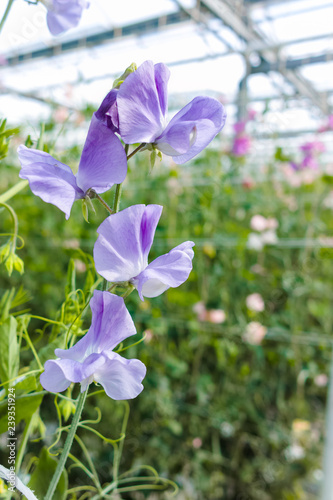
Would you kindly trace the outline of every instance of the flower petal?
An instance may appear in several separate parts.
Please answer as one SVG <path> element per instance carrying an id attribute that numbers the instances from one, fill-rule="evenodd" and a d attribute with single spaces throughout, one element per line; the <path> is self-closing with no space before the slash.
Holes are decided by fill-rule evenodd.
<path id="1" fill-rule="evenodd" d="M 158 205 L 135 205 L 110 216 L 101 224 L 97 230 L 99 236 L 94 247 L 94 259 L 97 272 L 109 281 L 114 282 L 127 281 L 136 276 L 147 266 L 148 262 L 147 258 L 153 239 L 156 227 L 162 211 L 162 207 Z"/>
<path id="2" fill-rule="evenodd" d="M 158 296 L 170 287 L 177 287 L 186 281 L 192 269 L 192 261 L 194 253 L 192 249 L 195 243 L 188 241 L 176 247 L 167 254 L 160 256 L 148 265 L 145 270 L 135 277 L 132 281 L 137 288 L 140 297 L 143 301 L 143 295 L 150 298 Z"/>
<path id="3" fill-rule="evenodd" d="M 107 395 L 115 400 L 133 399 L 139 395 L 143 389 L 143 385 L 141 383 L 146 374 L 146 367 L 142 362 L 136 359 L 127 360 L 116 353 L 112 353 L 112 357 L 107 360 L 104 365 L 95 372 L 95 380 L 103 386 Z"/>
<path id="4" fill-rule="evenodd" d="M 203 150 L 221 130 L 225 124 L 226 116 L 225 110 L 220 102 L 213 98 L 205 97 L 197 97 L 176 114 L 162 133 L 156 140 L 157 148 L 161 147 L 161 151 L 168 154 L 166 145 L 170 146 L 173 152 L 173 159 L 176 163 L 180 164 L 184 163 L 195 156 Z"/>
<path id="5" fill-rule="evenodd" d="M 90 302 L 90 306 L 92 311 L 92 321 L 89 330 L 74 346 L 69 349 L 56 349 L 55 353 L 58 358 L 75 360 L 82 362 L 86 357 L 92 353 L 99 353 L 103 351 L 110 351 L 125 339 L 136 334 L 136 329 L 132 319 L 125 305 L 123 298 L 106 291 L 95 290 L 93 297 Z"/>
<path id="6" fill-rule="evenodd" d="M 118 92 L 118 89 L 112 89 L 106 96 L 103 100 L 99 108 L 95 113 L 97 119 L 105 122 L 110 129 L 115 133 L 119 133 L 119 122 L 117 105 L 116 100 Z"/>
<path id="7" fill-rule="evenodd" d="M 94 114 L 91 121 L 86 140 L 82 153 L 77 176 L 77 185 L 85 192 L 92 187 L 97 193 L 102 193 L 108 190 L 114 184 L 123 182 L 127 173 L 127 160 L 125 151 L 120 141 L 108 126 L 100 120 Z"/>
<path id="8" fill-rule="evenodd" d="M 119 118 L 119 127 L 121 136 L 124 141 L 129 144 L 141 142 L 152 143 L 161 133 L 165 125 L 165 117 L 167 105 L 167 84 L 170 74 L 168 69 L 165 65 L 161 63 L 154 66 L 153 61 L 145 61 L 137 70 L 130 74 L 120 86 L 117 98 L 117 102 Z"/>
<path id="9" fill-rule="evenodd" d="M 102 354 L 94 353 L 88 356 L 82 363 L 71 359 L 64 359 L 48 360 L 45 364 L 45 370 L 40 377 L 40 381 L 45 390 L 52 392 L 63 392 L 72 382 L 76 383 L 81 382 L 92 376 L 96 371 L 99 368 L 105 363 L 105 358 Z"/>
<path id="10" fill-rule="evenodd" d="M 56 206 L 66 214 L 66 219 L 69 218 L 72 205 L 76 199 L 84 197 L 84 194 L 77 185 L 75 176 L 71 170 L 70 167 L 58 161 L 46 152 L 28 148 L 22 145 L 17 149 L 22 168 L 19 175 L 23 179 L 27 179 L 33 193 L 38 196 L 44 201 L 52 204 Z"/>
<path id="11" fill-rule="evenodd" d="M 58 35 L 78 25 L 81 18 L 83 9 L 89 7 L 89 3 L 85 0 L 52 0 L 52 7 L 48 9 L 47 16 L 47 23 L 49 30 L 52 35 Z"/>

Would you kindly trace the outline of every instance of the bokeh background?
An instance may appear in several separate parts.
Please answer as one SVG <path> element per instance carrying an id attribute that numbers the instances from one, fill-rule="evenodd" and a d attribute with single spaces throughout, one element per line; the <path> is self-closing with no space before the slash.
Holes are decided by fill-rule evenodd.
<path id="1" fill-rule="evenodd" d="M 169 102 L 170 116 L 197 95 L 211 95 L 224 103 L 229 118 L 223 131 L 201 155 L 181 167 L 165 157 L 151 169 L 147 152 L 133 157 L 124 187 L 121 208 L 137 203 L 158 203 L 165 206 L 150 256 L 151 260 L 187 239 L 195 241 L 194 269 L 185 285 L 143 303 L 131 294 L 128 305 L 139 332 L 145 335 L 145 341 L 129 350 L 128 357 L 139 357 L 148 367 L 144 393 L 130 403 L 131 412 L 121 465 L 123 471 L 137 465 L 148 464 L 179 485 L 178 500 L 332 500 L 326 495 L 333 473 L 333 464 L 323 458 L 329 451 L 330 404 L 327 400 L 332 353 L 333 199 L 332 29 L 333 5 L 329 0 L 275 0 L 129 1 L 92 0 L 78 27 L 55 39 L 47 31 L 44 6 L 16 0 L 0 38 L 0 118 L 8 118 L 8 126 L 21 128 L 11 139 L 9 154 L 0 164 L 0 194 L 18 182 L 19 166 L 15 148 L 28 139 L 35 146 L 43 128 L 46 149 L 76 170 L 91 115 L 112 85 L 112 81 L 133 61 L 139 64 L 148 59 L 170 66 Z M 9 288 L 22 286 L 29 296 L 26 308 L 42 317 L 58 317 L 71 280 L 67 280 L 70 261 L 75 268 L 77 286 L 85 288 L 95 273 L 85 253 L 91 254 L 103 208 L 90 215 L 89 225 L 83 220 L 80 203 L 75 204 L 69 221 L 65 222 L 62 212 L 34 197 L 28 187 L 10 201 L 19 218 L 19 233 L 26 243 L 18 253 L 25 263 L 25 275 L 14 272 L 10 278 L 0 267 L 0 294 Z M 101 433 L 115 437 L 120 434 L 123 406 L 100 396 L 98 404 L 102 411 Z M 112 465 L 112 449 L 89 435 L 87 446 L 100 474 L 108 478 Z M 45 346 L 52 330 L 35 320 L 30 324 L 32 337 L 39 349 Z M 51 399 L 45 398 L 41 411 L 46 427 L 45 444 L 56 423 Z M 123 494 L 123 499 L 170 498 L 169 493 L 136 492 Z M 0 212 L 0 232 L 10 232 L 10 220 L 4 211 Z M 71 480 L 74 485 L 84 481 L 80 471 L 73 471 Z M 41 442 L 30 443 L 30 455 L 38 454 Z M 95 419 L 93 399 L 86 410 Z M 73 313 L 76 304 L 66 304 L 66 313 Z M 22 409 L 23 421 L 31 409 Z M 113 192 L 105 197 L 112 204 Z"/>

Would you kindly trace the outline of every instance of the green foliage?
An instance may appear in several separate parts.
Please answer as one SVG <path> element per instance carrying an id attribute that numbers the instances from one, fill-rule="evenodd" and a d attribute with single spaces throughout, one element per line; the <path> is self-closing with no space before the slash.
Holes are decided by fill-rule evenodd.
<path id="1" fill-rule="evenodd" d="M 3 382 L 14 379 L 18 375 L 19 361 L 19 347 L 17 339 L 17 320 L 12 316 L 10 316 L 0 323 L 0 339 L 1 351 L 0 378 Z"/>
<path id="2" fill-rule="evenodd" d="M 20 133 L 19 132 L 19 128 L 6 129 L 6 119 L 2 119 L 4 120 L 0 120 L 0 160 L 4 159 L 7 155 L 8 153 L 9 143 L 9 139 L 12 135 Z"/>
<path id="3" fill-rule="evenodd" d="M 283 175 L 283 169 L 290 156 L 280 148 L 263 173 L 256 162 L 253 166 L 222 154 L 219 149 L 209 149 L 189 165 L 179 166 L 156 162 L 152 171 L 150 151 L 137 154 L 130 163 L 129 182 L 122 193 L 121 208 L 137 203 L 160 203 L 164 209 L 149 258 L 153 259 L 183 241 L 195 241 L 194 268 L 187 283 L 156 298 L 141 302 L 134 291 L 126 301 L 136 325 L 140 339 L 145 331 L 145 340 L 126 349 L 127 358 L 138 357 L 148 366 L 144 392 L 130 404 L 133 417 L 129 421 L 118 473 L 129 482 L 128 470 L 135 466 L 139 480 L 126 483 L 134 486 L 144 481 L 144 464 L 150 464 L 164 476 L 176 480 L 183 491 L 178 498 L 208 500 L 246 498 L 250 500 L 317 499 L 320 485 L 314 473 L 321 468 L 326 387 L 317 383 L 317 378 L 328 373 L 332 341 L 332 244 L 324 240 L 333 230 L 332 211 L 324 202 L 331 189 L 331 176 L 319 176 L 310 183 L 298 179 L 296 188 Z M 25 189 L 10 200 L 20 222 L 20 233 L 27 243 L 21 252 L 28 273 L 21 276 L 14 272 L 10 279 L 2 267 L 0 312 L 4 321 L 15 313 L 21 345 L 21 369 L 15 368 L 18 423 L 40 413 L 46 425 L 45 443 L 49 445 L 59 437 L 51 434 L 57 426 L 66 425 L 73 411 L 72 387 L 57 407 L 49 395 L 43 403 L 39 378 L 39 365 L 54 357 L 54 348 L 69 346 L 83 335 L 90 325 L 89 299 L 92 290 L 100 285 L 91 256 L 98 224 L 107 215 L 96 199 L 91 200 L 97 213 L 91 211 L 88 224 L 83 220 L 81 203 L 75 202 L 69 222 L 56 207 L 45 203 Z M 102 410 L 97 432 L 110 438 L 108 445 L 90 429 L 80 427 L 79 432 L 97 469 L 97 476 L 102 484 L 111 483 L 116 449 L 110 443 L 122 434 L 123 407 L 100 393 L 88 398 L 84 418 L 96 420 L 96 406 Z M 250 220 L 256 214 L 278 219 L 277 243 L 264 245 L 258 250 L 249 248 Z M 72 453 L 82 464 L 70 469 L 69 483 L 71 488 L 88 483 L 92 489 L 86 492 L 87 497 L 96 495 L 96 478 L 84 450 L 77 440 Z M 258 345 L 249 343 L 245 335 L 247 324 L 257 322 L 268 330 Z M 67 151 L 58 151 L 57 155 L 64 163 L 75 165 L 79 160 L 80 146 L 74 145 Z M 45 125 L 43 148 L 51 152 L 58 132 L 56 124 Z M 265 310 L 255 312 L 247 306 L 246 297 L 258 292 L 264 300 Z M 4 165 L 3 190 L 17 182 L 17 170 Z M 29 442 L 24 466 L 28 467 L 30 458 L 39 453 L 42 444 Z M 38 317 L 19 311 L 25 300 L 24 289 L 33 296 L 28 306 Z M 211 311 L 224 310 L 226 320 L 215 324 Z M 156 498 L 145 494 L 125 492 L 125 499 Z M 207 314 L 200 319 L 193 309 L 198 302 L 203 304 Z M 0 231 L 12 233 L 10 221 L 3 217 Z M 6 413 L 6 396 L 3 390 L 0 406 L 0 418 Z M 102 196 L 112 205 L 113 191 Z M 27 331 L 37 354 L 32 356 Z M 71 492 L 73 500 L 86 493 Z M 84 475 L 86 465 L 91 474 Z M 7 422 L 0 420 L 2 430 Z M 28 144 L 36 146 L 35 139 Z"/>
<path id="4" fill-rule="evenodd" d="M 49 455 L 47 448 L 43 448 L 40 454 L 38 464 L 31 476 L 28 486 L 33 490 L 37 498 L 44 498 L 48 489 L 51 480 L 57 466 L 57 460 Z M 68 480 L 66 470 L 63 470 L 57 487 L 53 496 L 53 500 L 65 500 L 67 496 Z"/>

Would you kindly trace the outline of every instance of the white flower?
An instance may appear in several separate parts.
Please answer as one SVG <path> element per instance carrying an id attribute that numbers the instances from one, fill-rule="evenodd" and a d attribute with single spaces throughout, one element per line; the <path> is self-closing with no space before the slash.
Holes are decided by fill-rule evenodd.
<path id="1" fill-rule="evenodd" d="M 248 249 L 260 251 L 263 249 L 264 245 L 262 241 L 261 235 L 259 235 L 255 233 L 250 233 L 248 237 L 247 244 L 248 245 L 246 245 Z"/>

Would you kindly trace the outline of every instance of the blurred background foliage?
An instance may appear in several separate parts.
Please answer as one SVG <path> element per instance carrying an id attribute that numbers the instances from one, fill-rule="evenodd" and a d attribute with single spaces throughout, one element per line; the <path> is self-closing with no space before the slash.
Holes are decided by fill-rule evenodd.
<path id="1" fill-rule="evenodd" d="M 121 209 L 136 203 L 156 203 L 165 206 L 150 255 L 150 261 L 185 240 L 195 241 L 194 269 L 187 282 L 179 288 L 169 290 L 159 297 L 141 302 L 135 292 L 126 301 L 140 335 L 145 334 L 145 341 L 128 350 L 126 357 L 137 357 L 148 366 L 142 395 L 130 402 L 131 413 L 119 472 L 144 464 L 154 466 L 161 475 L 177 482 L 181 491 L 175 496 L 180 500 L 313 500 L 318 498 L 322 472 L 323 437 L 328 373 L 331 355 L 333 314 L 331 305 L 332 289 L 332 177 L 327 169 L 293 171 L 287 153 L 279 150 L 263 164 L 230 154 L 231 148 L 222 138 L 217 138 L 211 147 L 188 165 L 178 166 L 164 158 L 151 169 L 147 152 L 134 156 L 123 190 Z M 89 225 L 83 220 L 81 202 L 75 202 L 69 221 L 65 221 L 64 214 L 33 195 L 28 187 L 9 201 L 18 216 L 19 232 L 26 245 L 16 253 L 24 260 L 25 272 L 22 276 L 15 270 L 9 278 L 3 265 L 0 269 L 0 296 L 8 289 L 23 287 L 31 298 L 25 306 L 32 314 L 57 319 L 68 285 L 69 261 L 74 262 L 77 288 L 87 287 L 97 278 L 86 254 L 91 254 L 98 226 L 108 213 L 94 201 L 96 213 L 89 212 Z M 82 144 L 69 139 L 69 147 L 62 146 L 72 126 L 51 121 L 45 125 L 44 148 L 75 169 L 79 160 Z M 89 398 L 85 412 L 88 418 L 96 418 L 95 405 L 103 411 L 98 431 L 115 439 L 121 432 L 123 405 L 100 394 Z M 103 482 L 111 481 L 113 450 L 96 436 L 80 432 Z M 26 133 L 39 134 L 27 129 L 13 137 L 9 155 L 0 162 L 0 194 L 18 182 L 19 166 L 15 151 L 18 144 L 25 142 Z M 39 353 L 52 340 L 53 328 L 33 318 L 29 324 L 29 333 Z M 57 422 L 52 396 L 45 396 L 40 414 L 46 427 L 44 441 L 49 447 Z M 170 498 L 169 493 L 136 492 L 122 494 L 123 499 Z M 86 479 L 80 469 L 70 473 L 70 487 L 85 484 Z M 10 216 L 1 210 L 0 233 L 12 232 Z M 273 221 L 268 231 L 255 229 L 255 215 Z M 25 461 L 39 453 L 43 442 L 30 442 Z M 32 356 L 26 351 L 21 354 L 22 366 L 29 364 Z M 83 328 L 89 328 L 89 315 L 83 317 Z M 103 197 L 112 205 L 113 190 Z M 36 425 L 35 438 L 44 432 Z M 5 441 L 1 441 L 1 451 L 6 454 Z"/>

